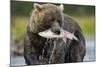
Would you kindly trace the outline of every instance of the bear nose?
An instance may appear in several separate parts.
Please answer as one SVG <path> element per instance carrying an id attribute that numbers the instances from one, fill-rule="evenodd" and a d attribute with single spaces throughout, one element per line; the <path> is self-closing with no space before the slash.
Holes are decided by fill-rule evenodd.
<path id="1" fill-rule="evenodd" d="M 51 27 L 51 31 L 56 34 L 60 34 L 60 27 L 58 23 L 56 22 L 54 22 Z"/>
<path id="2" fill-rule="evenodd" d="M 59 35 L 60 33 L 60 28 L 51 28 L 51 31 L 54 33 Z"/>
<path id="3" fill-rule="evenodd" d="M 55 28 L 54 33 L 59 34 L 60 34 L 60 29 L 56 29 Z"/>

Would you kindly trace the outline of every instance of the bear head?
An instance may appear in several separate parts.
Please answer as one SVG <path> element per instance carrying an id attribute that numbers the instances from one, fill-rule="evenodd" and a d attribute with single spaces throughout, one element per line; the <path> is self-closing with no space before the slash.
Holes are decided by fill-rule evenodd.
<path id="1" fill-rule="evenodd" d="M 62 4 L 58 6 L 53 4 L 41 4 L 43 5 L 35 3 L 33 6 L 34 6 L 34 10 L 33 8 L 31 16 L 30 18 L 30 22 L 29 25 L 32 32 L 36 33 L 41 32 L 47 29 L 51 29 L 51 31 L 57 34 L 60 34 L 60 29 L 63 23 L 62 24 L 63 19 L 62 21 L 63 7 L 63 5 Z"/>

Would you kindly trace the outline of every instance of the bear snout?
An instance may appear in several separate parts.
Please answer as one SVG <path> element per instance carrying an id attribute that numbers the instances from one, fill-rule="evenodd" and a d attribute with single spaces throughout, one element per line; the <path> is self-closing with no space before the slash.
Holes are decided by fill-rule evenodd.
<path id="1" fill-rule="evenodd" d="M 61 29 L 59 23 L 56 22 L 52 24 L 51 29 L 52 32 L 58 35 L 61 33 Z"/>

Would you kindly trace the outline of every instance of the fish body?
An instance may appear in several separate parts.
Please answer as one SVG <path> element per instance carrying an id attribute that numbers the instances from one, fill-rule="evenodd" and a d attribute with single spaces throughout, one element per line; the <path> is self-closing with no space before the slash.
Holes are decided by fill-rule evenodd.
<path id="1" fill-rule="evenodd" d="M 66 43 L 67 38 L 71 40 L 73 40 L 73 39 L 78 41 L 78 38 L 73 34 L 75 33 L 71 33 L 63 29 L 61 29 L 61 33 L 58 35 L 54 33 L 49 29 L 42 32 L 37 33 L 42 37 L 47 38 L 62 38 L 65 43 Z"/>

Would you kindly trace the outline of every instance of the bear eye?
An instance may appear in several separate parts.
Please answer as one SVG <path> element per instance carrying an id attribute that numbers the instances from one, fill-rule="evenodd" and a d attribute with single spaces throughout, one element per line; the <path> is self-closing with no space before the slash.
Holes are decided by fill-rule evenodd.
<path id="1" fill-rule="evenodd" d="M 57 20 L 57 21 L 60 25 L 61 21 L 61 20 Z"/>
<path id="2" fill-rule="evenodd" d="M 54 21 L 56 19 L 52 18 L 51 17 L 50 21 Z"/>
<path id="3" fill-rule="evenodd" d="M 56 21 L 60 23 L 62 21 L 58 20 Z"/>

